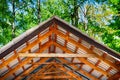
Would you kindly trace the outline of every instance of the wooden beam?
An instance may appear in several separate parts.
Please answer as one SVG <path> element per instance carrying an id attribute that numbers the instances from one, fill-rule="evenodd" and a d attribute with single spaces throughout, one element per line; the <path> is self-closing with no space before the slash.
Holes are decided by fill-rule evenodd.
<path id="1" fill-rule="evenodd" d="M 67 40 L 75 45 L 80 48 L 84 50 L 89 54 L 95 54 L 96 57 L 106 63 L 110 65 L 112 68 L 120 70 L 120 67 L 117 66 L 113 63 L 109 61 L 105 58 L 101 56 L 100 56 L 91 50 L 87 48 L 80 43 L 77 42 L 69 37 L 68 37 L 62 33 L 58 30 L 56 28 L 56 31 L 54 33 L 58 35 L 64 39 Z"/>
<path id="2" fill-rule="evenodd" d="M 77 80 L 83 80 L 80 78 L 80 76 L 74 74 L 74 73 L 71 72 L 72 72 L 64 68 L 64 67 L 61 68 L 61 67 L 58 67 L 58 65 L 53 65 L 56 66 L 55 68 L 48 68 L 47 72 L 46 72 L 46 69 L 44 69 L 45 70 L 45 72 L 41 72 L 41 73 L 51 73 L 51 72 L 49 72 L 49 71 L 53 71 L 54 70 L 54 71 L 59 71 L 62 70 L 63 73 L 65 73 L 71 76 L 73 78 L 77 79 Z M 34 75 L 30 76 L 30 79 L 41 79 L 41 77 L 47 77 L 45 75 L 44 76 L 43 75 L 40 76 L 39 70 L 37 73 L 34 74 Z M 59 70 L 57 70 L 58 68 Z M 38 76 L 36 76 L 37 74 Z M 55 77 L 52 75 L 53 77 Z M 62 76 L 64 76 L 63 74 Z M 61 76 L 61 75 L 58 75 Z M 48 70 L 50 70 L 48 71 Z M 60 68 L 60 69 L 59 68 Z M 54 73 L 54 72 L 53 72 Z M 58 79 L 59 79 L 59 78 Z"/>
<path id="3" fill-rule="evenodd" d="M 92 80 L 100 80 L 98 79 L 87 72 L 81 69 L 78 70 L 78 66 L 74 65 L 70 65 L 71 67 L 78 71 L 82 74 L 83 74 L 88 77 Z M 60 58 L 58 59 L 62 62 L 70 62 L 62 58 Z"/>
<path id="4" fill-rule="evenodd" d="M 93 57 L 91 58 L 95 57 L 94 54 L 75 54 L 69 53 L 63 54 L 59 53 L 55 54 L 56 53 L 49 53 L 51 54 L 45 53 L 46 54 L 42 53 L 43 54 L 36 53 L 38 54 L 34 53 L 18 53 L 19 57 L 50 57 L 48 58 L 55 57 L 70 57 L 68 58 L 75 57 Z"/>
<path id="5" fill-rule="evenodd" d="M 35 73 L 36 75 L 39 75 L 39 76 L 51 75 L 54 76 L 59 73 L 58 73 L 55 74 L 55 73 L 53 73 L 53 72 L 60 71 L 60 70 L 58 70 L 58 68 L 55 67 L 53 64 L 50 68 L 44 69 L 44 72 L 42 71 L 42 72 Z M 42 73 L 51 73 L 52 72 L 52 74 L 42 74 Z M 59 76 L 61 76 L 59 75 Z M 41 75 L 40 75 L 41 74 Z"/>
<path id="6" fill-rule="evenodd" d="M 34 75 L 36 76 L 32 75 L 36 78 L 34 79 L 67 79 L 72 78 L 73 80 L 73 77 L 69 76 L 38 76 Z"/>
<path id="7" fill-rule="evenodd" d="M 48 75 L 52 74 L 56 74 L 63 73 L 63 71 L 56 71 L 54 72 L 49 72 L 39 73 L 39 75 L 43 75 L 46 74 L 44 75 L 48 74 L 46 75 L 50 74 Z"/>
<path id="8" fill-rule="evenodd" d="M 100 61 L 99 59 L 95 64 L 96 67 L 99 65 Z M 95 69 L 91 69 L 89 73 L 91 74 L 94 70 Z"/>
<path id="9" fill-rule="evenodd" d="M 34 74 L 36 75 L 42 76 L 49 75 L 47 74 L 43 74 L 41 73 L 46 73 L 56 71 L 58 71 L 55 67 L 54 65 L 50 64 L 52 66 L 49 67 L 48 65 L 48 67 L 38 71 L 38 72 Z M 48 74 L 50 75 L 54 75 L 56 74 Z M 41 75 L 41 74 L 42 74 L 43 75 Z"/>
<path id="10" fill-rule="evenodd" d="M 54 23 L 53 28 L 54 28 L 53 33 L 54 36 L 51 36 L 54 38 L 52 39 L 55 43 L 57 39 L 57 35 L 55 34 L 54 33 L 58 26 L 58 25 Z M 51 51 L 55 53 L 56 51 L 56 46 L 53 46 L 53 51 Z"/>
<path id="11" fill-rule="evenodd" d="M 1 80 L 5 80 L 9 75 L 13 73 L 20 68 L 26 64 L 34 58 L 28 58 L 24 60 L 19 64 L 15 67 L 13 68 L 3 76 L 0 78 Z M 42 52 L 49 47 L 52 43 L 52 41 L 50 42 L 45 43 L 39 51 L 36 51 L 40 53 Z"/>
<path id="12" fill-rule="evenodd" d="M 37 72 L 36 74 L 48 72 L 52 69 L 54 68 L 53 64 L 48 65 L 47 67 L 47 65 L 43 67 L 43 68 L 38 71 Z M 44 69 L 44 67 L 45 67 L 45 68 Z"/>
<path id="13" fill-rule="evenodd" d="M 18 57 L 17 59 L 20 64 L 21 60 L 21 59 Z M 18 55 L 17 54 L 16 49 L 15 51 L 14 49 L 14 54 Z M 23 72 L 25 70 L 24 66 L 22 66 Z"/>
<path id="14" fill-rule="evenodd" d="M 24 76 L 30 75 L 28 74 L 30 73 L 38 67 L 40 66 L 38 65 L 33 65 L 27 69 L 14 79 L 17 80 L 21 80 L 23 77 Z M 40 69 L 39 72 L 43 72 L 43 70 L 49 69 L 52 65 L 46 65 Z M 35 62 L 37 63 L 41 62 L 41 63 L 45 62 L 48 58 L 42 58 L 39 62 Z"/>
<path id="15" fill-rule="evenodd" d="M 118 72 L 112 76 L 107 79 L 109 80 L 120 80 L 120 72 Z"/>
<path id="16" fill-rule="evenodd" d="M 71 71 L 68 70 L 64 67 L 60 65 L 54 65 L 57 67 L 61 70 L 65 72 L 71 76 L 78 80 L 82 80 L 81 76 L 79 76 L 75 74 Z"/>
<path id="17" fill-rule="evenodd" d="M 80 61 L 88 65 L 92 68 L 100 72 L 104 75 L 108 77 L 112 76 L 111 75 L 105 71 L 98 67 L 97 67 L 84 58 L 78 58 Z M 54 42 L 53 44 L 55 45 L 66 52 L 67 53 L 71 53 L 73 52 L 69 50 L 65 47 L 59 44 Z"/>
<path id="18" fill-rule="evenodd" d="M 65 72 L 58 70 L 58 68 L 51 64 L 47 66 L 46 64 L 42 69 L 41 69 L 35 73 L 34 74 L 30 74 L 26 75 L 30 78 L 27 80 L 39 79 L 39 77 L 43 77 L 44 76 L 45 77 L 49 75 L 54 76 L 58 76 L 55 74 L 60 74 L 58 72 L 65 73 Z M 60 76 L 62 75 L 58 75 Z M 51 65 L 52 65 L 52 66 L 51 67 Z"/>
<path id="19" fill-rule="evenodd" d="M 77 62 L 71 62 L 63 63 L 65 62 L 61 63 L 53 62 L 48 62 L 40 63 L 42 62 L 39 62 L 35 63 L 27 63 L 29 64 L 36 65 L 40 65 L 44 64 L 47 65 L 51 64 L 56 65 L 62 65 L 67 64 L 74 65 L 79 64 L 83 64 L 85 63 Z"/>
<path id="20" fill-rule="evenodd" d="M 35 66 L 37 65 L 32 65 L 32 66 L 28 68 L 14 79 L 17 80 L 21 80 L 23 77 L 28 76 L 29 76 L 31 72 L 40 66 L 40 65 Z M 45 65 L 45 66 L 41 68 L 39 72 L 45 70 L 51 66 L 52 65 Z M 39 62 L 43 63 L 47 60 L 49 59 L 47 58 L 41 58 L 43 59 L 39 60 Z M 36 63 L 38 63 L 37 61 Z"/>

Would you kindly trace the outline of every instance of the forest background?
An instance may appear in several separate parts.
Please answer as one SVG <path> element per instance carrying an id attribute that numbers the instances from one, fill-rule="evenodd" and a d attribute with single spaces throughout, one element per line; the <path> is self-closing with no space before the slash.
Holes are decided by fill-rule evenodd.
<path id="1" fill-rule="evenodd" d="M 75 26 L 83 32 L 92 38 L 105 45 L 106 45 L 111 48 L 118 52 L 120 52 L 120 0 L 0 0 L 0 47 L 4 46 L 6 44 L 11 41 L 11 40 L 24 32 L 30 28 L 35 26 L 51 17 L 51 16 L 56 15 L 66 21 L 70 24 Z"/>

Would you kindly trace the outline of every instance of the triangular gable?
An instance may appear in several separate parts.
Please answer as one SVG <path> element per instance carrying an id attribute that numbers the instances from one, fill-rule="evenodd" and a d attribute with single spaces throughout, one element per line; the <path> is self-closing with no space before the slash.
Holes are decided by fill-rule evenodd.
<path id="1" fill-rule="evenodd" d="M 84 58 L 84 57 L 64 58 L 56 58 L 62 62 L 66 62 L 63 64 L 66 64 L 69 66 L 67 67 L 65 67 L 65 65 L 61 64 L 66 68 L 63 68 L 69 71 L 69 67 L 72 67 L 72 74 L 70 71 L 69 74 L 70 74 L 75 78 L 78 80 L 82 79 L 86 77 L 88 80 L 88 78 L 96 80 L 101 79 L 107 79 L 113 77 L 114 79 L 120 77 L 115 77 L 115 78 L 112 76 L 118 76 L 120 71 L 120 55 L 114 51 L 103 45 L 97 42 L 81 32 L 79 30 L 68 24 L 64 21 L 55 16 L 42 23 L 36 27 L 29 30 L 24 33 L 18 37 L 13 40 L 5 46 L 4 47 L 0 49 L 0 58 L 1 62 L 0 67 L 0 71 L 1 79 L 9 79 L 10 76 L 12 80 L 13 79 L 21 79 L 26 76 L 27 76 L 28 73 L 30 73 L 39 67 L 43 64 L 47 62 L 46 61 L 50 59 L 51 58 L 31 58 L 21 57 L 17 54 L 22 53 L 43 53 L 41 54 L 48 53 L 64 53 L 68 54 L 72 53 L 83 54 L 94 54 L 95 57 L 88 57 Z M 33 65 L 35 64 L 28 65 L 29 62 L 36 63 L 40 64 L 38 65 Z M 71 64 L 67 64 L 68 63 L 72 63 L 72 66 Z M 21 75 L 26 75 L 22 77 Z M 37 63 L 40 62 L 41 64 Z M 39 68 L 38 71 L 40 70 Z M 77 72 L 75 71 L 78 70 Z M 60 77 L 55 77 L 58 78 Z"/>
<path id="2" fill-rule="evenodd" d="M 81 30 L 76 29 L 74 26 L 70 25 L 64 21 L 59 18 L 55 16 L 42 23 L 36 27 L 29 30 L 23 34 L 11 41 L 10 43 L 3 47 L 3 49 L 0 49 L 0 54 L 3 54 L 1 55 L 0 55 L 0 59 L 4 57 L 4 56 L 20 46 L 21 45 L 36 35 L 40 32 L 47 28 L 48 27 L 52 24 L 55 23 L 57 24 L 66 30 L 81 38 L 92 45 L 93 45 L 98 48 L 104 51 L 108 54 L 109 54 L 113 57 L 119 60 L 120 58 L 120 57 L 119 53 L 116 52 L 106 46 L 99 43 L 93 39 L 89 37 L 81 32 L 79 31 Z"/>

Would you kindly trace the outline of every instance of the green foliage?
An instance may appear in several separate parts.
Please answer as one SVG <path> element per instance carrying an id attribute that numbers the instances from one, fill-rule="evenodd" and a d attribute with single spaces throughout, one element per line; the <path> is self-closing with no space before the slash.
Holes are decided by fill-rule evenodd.
<path id="1" fill-rule="evenodd" d="M 1 0 L 0 3 L 0 47 L 1 47 L 6 44 L 10 41 L 12 40 L 12 26 L 14 22 L 15 24 L 15 35 L 17 36 L 21 34 L 27 30 L 28 29 L 38 24 L 38 22 L 41 22 L 45 20 L 54 15 L 56 15 L 60 17 L 70 23 L 70 24 L 77 25 L 79 29 L 83 32 L 87 34 L 91 37 L 108 46 L 119 52 L 120 52 L 120 4 L 120 0 L 91 0 L 93 1 L 87 0 L 40 0 L 40 11 L 38 8 L 39 7 L 38 3 L 39 1 L 37 0 L 16 0 L 14 1 L 15 5 L 15 17 L 14 15 L 13 17 L 12 0 Z"/>

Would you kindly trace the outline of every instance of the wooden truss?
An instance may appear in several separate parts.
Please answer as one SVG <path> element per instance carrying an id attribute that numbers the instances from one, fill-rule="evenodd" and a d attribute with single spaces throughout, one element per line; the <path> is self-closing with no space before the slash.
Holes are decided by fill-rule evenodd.
<path id="1" fill-rule="evenodd" d="M 94 40 L 87 38 L 81 33 L 79 34 L 77 30 L 73 28 L 69 28 L 69 31 L 65 26 L 69 27 L 69 25 L 55 18 L 55 19 L 48 21 L 48 23 L 44 23 L 40 25 L 41 27 L 36 28 L 36 30 L 27 36 L 22 39 L 19 43 L 14 44 L 14 47 L 9 48 L 8 47 L 6 51 L 3 51 L 2 56 L 0 56 L 1 61 L 0 66 L 0 80 L 4 80 L 8 78 L 12 75 L 13 76 L 15 80 L 20 80 L 25 78 L 26 80 L 43 79 L 49 79 L 68 80 L 81 80 L 86 77 L 93 80 L 99 80 L 103 78 L 101 77 L 106 77 L 106 79 L 111 80 L 115 80 L 120 79 L 120 61 L 119 61 L 108 55 L 109 52 L 111 54 L 115 52 L 113 52 L 107 48 L 101 45 L 96 43 Z M 94 71 L 98 71 L 100 75 L 96 77 L 96 75 L 93 75 Z M 103 69 L 104 66 L 101 65 L 104 63 L 109 66 L 108 67 L 107 69 Z M 86 71 L 85 69 L 84 71 L 84 66 L 89 66 L 90 70 Z M 7 59 L 6 57 L 7 53 L 11 53 L 12 51 L 12 55 L 10 55 Z M 16 72 L 20 69 L 22 69 L 22 72 L 18 74 Z M 24 44 L 26 45 L 20 49 L 17 48 Z M 95 63 L 92 62 L 88 59 L 94 59 L 97 61 L 94 61 Z M 77 40 L 73 38 L 75 37 L 71 36 L 72 35 L 76 36 L 79 39 Z M 1 73 L 5 69 L 7 69 L 6 74 L 5 72 Z M 31 41 L 29 40 L 34 37 L 36 38 Z M 18 63 L 11 66 L 14 62 Z M 111 73 L 112 71 L 116 71 L 116 73 Z M 76 32 L 78 34 L 75 34 L 75 30 Z M 83 42 L 87 42 L 86 43 L 83 44 Z M 97 48 L 98 52 L 94 50 L 96 50 Z M 56 60 L 51 60 L 51 59 L 55 59 Z M 63 30 L 61 29 L 59 28 L 63 28 Z M 83 45 L 85 44 L 87 45 L 87 46 Z M 106 50 L 106 52 L 104 51 L 102 50 Z M 58 51 L 61 50 L 61 52 Z M 116 53 L 115 56 L 117 56 Z M 37 44 L 37 49 L 36 47 Z M 25 67 L 28 66 L 30 67 Z M 88 41 L 88 45 L 87 44 Z"/>

